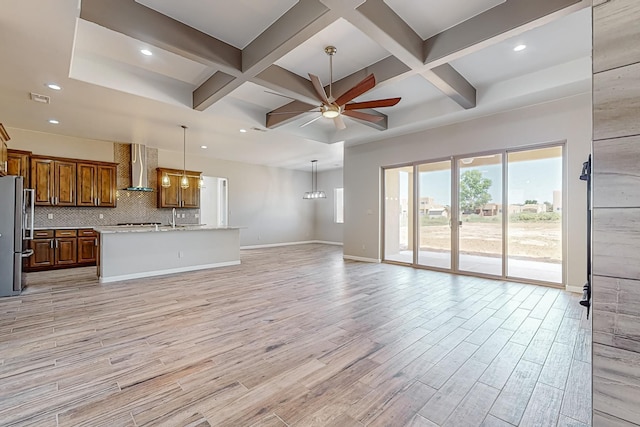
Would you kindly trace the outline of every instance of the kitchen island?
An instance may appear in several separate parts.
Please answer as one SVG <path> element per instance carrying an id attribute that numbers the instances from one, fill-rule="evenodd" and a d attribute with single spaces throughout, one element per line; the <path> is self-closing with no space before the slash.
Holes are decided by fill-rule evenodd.
<path id="1" fill-rule="evenodd" d="M 100 235 L 100 248 L 98 260 L 98 272 L 100 284 L 131 279 L 235 265 L 240 264 L 239 227 L 220 227 L 193 225 L 183 226 L 166 226 L 94 227 Z"/>

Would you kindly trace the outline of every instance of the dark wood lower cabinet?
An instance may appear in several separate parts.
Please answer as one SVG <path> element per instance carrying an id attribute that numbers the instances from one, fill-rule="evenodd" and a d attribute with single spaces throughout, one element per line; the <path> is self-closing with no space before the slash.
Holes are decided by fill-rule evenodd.
<path id="1" fill-rule="evenodd" d="M 78 237 L 77 262 L 80 264 L 90 264 L 96 262 L 97 254 L 97 237 Z"/>
<path id="2" fill-rule="evenodd" d="M 67 229 L 59 230 L 36 230 L 35 237 L 29 245 L 34 252 L 32 256 L 28 258 L 28 263 L 25 267 L 25 271 L 38 271 L 52 269 L 96 265 L 98 246 L 98 237 L 96 232 L 91 229 Z"/>

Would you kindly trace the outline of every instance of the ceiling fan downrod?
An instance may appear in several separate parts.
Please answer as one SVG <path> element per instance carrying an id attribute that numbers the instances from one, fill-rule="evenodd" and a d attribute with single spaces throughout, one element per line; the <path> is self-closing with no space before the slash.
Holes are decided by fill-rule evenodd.
<path id="1" fill-rule="evenodd" d="M 329 94 L 329 98 L 333 103 L 332 88 L 333 75 L 332 68 L 332 60 L 333 56 L 337 51 L 336 47 L 332 46 L 326 46 L 324 50 L 327 55 L 329 55 L 330 61 L 330 73 Z"/>

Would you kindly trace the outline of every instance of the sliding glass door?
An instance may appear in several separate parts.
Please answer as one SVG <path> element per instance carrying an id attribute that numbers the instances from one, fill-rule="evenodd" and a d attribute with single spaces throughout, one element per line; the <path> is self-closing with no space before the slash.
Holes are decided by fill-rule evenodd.
<path id="1" fill-rule="evenodd" d="M 418 256 L 417 263 L 422 266 L 433 267 L 443 269 L 451 269 L 451 263 L 451 161 L 449 160 L 421 164 L 417 166 L 418 172 L 418 226 Z"/>
<path id="2" fill-rule="evenodd" d="M 413 231 L 414 225 L 414 209 L 413 184 L 414 170 L 413 166 L 407 166 L 396 168 L 384 169 L 384 216 L 385 220 L 384 235 L 384 260 L 412 264 L 414 260 L 414 235 Z"/>
<path id="3" fill-rule="evenodd" d="M 508 152 L 508 197 L 509 201 L 508 224 L 508 239 L 507 276 L 562 284 L 562 170 L 563 146 L 513 152 Z"/>
<path id="4" fill-rule="evenodd" d="M 384 260 L 424 267 L 478 275 L 559 284 L 563 283 L 563 221 L 562 217 L 563 161 L 563 144 L 529 149 L 509 150 L 456 157 L 451 160 L 440 160 L 384 169 Z"/>
<path id="5" fill-rule="evenodd" d="M 458 267 L 460 271 L 491 275 L 502 276 L 503 235 L 502 218 L 502 153 L 462 158 L 457 160 L 458 168 Z"/>

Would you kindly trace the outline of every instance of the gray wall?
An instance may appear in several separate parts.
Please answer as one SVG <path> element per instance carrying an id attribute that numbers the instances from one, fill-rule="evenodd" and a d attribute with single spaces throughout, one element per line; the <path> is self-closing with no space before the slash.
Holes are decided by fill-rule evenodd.
<path id="1" fill-rule="evenodd" d="M 593 270 L 593 426 L 640 425 L 640 165 L 640 2 L 636 0 L 614 0 L 606 2 L 599 0 L 593 8 L 593 68 L 594 72 L 593 109 Z"/>
<path id="2" fill-rule="evenodd" d="M 203 172 L 207 176 L 228 178 L 229 225 L 244 227 L 240 232 L 240 246 L 250 246 L 315 240 L 315 205 L 301 198 L 305 191 L 309 191 L 309 172 L 297 171 L 187 155 L 186 161 L 187 169 Z M 175 152 L 159 150 L 158 157 L 158 164 L 165 167 L 182 168 L 182 159 Z"/>
<path id="3" fill-rule="evenodd" d="M 567 269 L 567 286 L 576 291 L 581 289 L 586 277 L 586 186 L 579 179 L 582 163 L 590 153 L 591 127 L 591 94 L 584 94 L 552 102 L 502 113 L 444 127 L 382 141 L 345 148 L 344 163 L 345 207 L 344 255 L 377 260 L 381 258 L 380 236 L 381 222 L 380 193 L 381 167 L 425 160 L 447 158 L 452 155 L 473 153 L 496 149 L 527 146 L 544 143 L 566 141 L 566 157 L 567 205 L 564 210 L 567 217 L 566 251 Z"/>
<path id="4" fill-rule="evenodd" d="M 318 173 L 318 189 L 326 192 L 327 199 L 321 200 L 308 200 L 315 205 L 315 240 L 326 242 L 339 243 L 343 243 L 343 228 L 344 224 L 335 223 L 334 217 L 335 195 L 335 189 L 343 187 L 343 169 L 335 169 Z"/>

